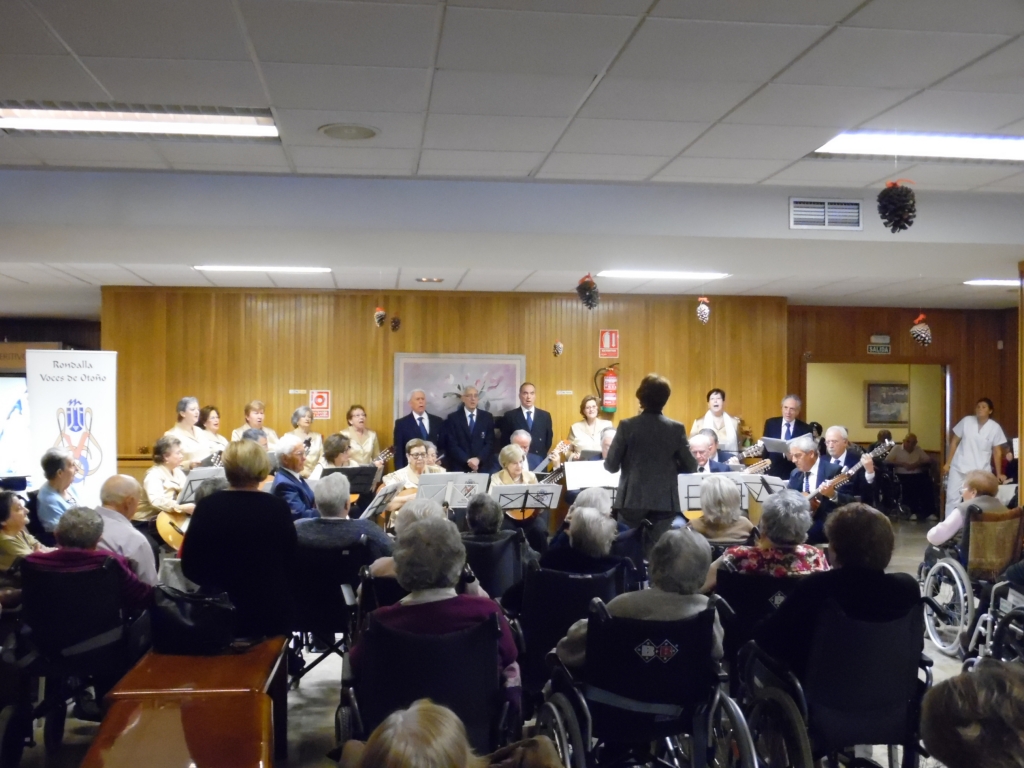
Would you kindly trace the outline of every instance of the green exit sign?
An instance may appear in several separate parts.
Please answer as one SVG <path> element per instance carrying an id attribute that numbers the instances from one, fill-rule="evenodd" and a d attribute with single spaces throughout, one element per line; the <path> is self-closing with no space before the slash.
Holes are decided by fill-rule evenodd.
<path id="1" fill-rule="evenodd" d="M 891 345 L 887 344 L 869 344 L 867 347 L 867 353 L 874 355 L 887 355 L 891 354 Z"/>

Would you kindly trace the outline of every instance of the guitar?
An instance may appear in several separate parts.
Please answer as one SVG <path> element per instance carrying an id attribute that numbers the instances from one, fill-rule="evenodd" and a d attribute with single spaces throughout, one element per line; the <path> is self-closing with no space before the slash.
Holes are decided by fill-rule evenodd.
<path id="1" fill-rule="evenodd" d="M 161 539 L 176 552 L 180 550 L 192 516 L 184 513 L 170 512 L 160 512 L 156 519 L 156 528 Z"/>
<path id="2" fill-rule="evenodd" d="M 836 489 L 852 481 L 857 473 L 864 467 L 867 459 L 884 459 L 896 444 L 891 441 L 887 441 L 870 452 L 864 453 L 859 461 L 853 466 L 843 471 L 821 485 L 817 491 L 807 497 L 812 511 L 817 511 L 824 500 L 830 499 L 835 495 L 826 493 Z"/>
<path id="3" fill-rule="evenodd" d="M 384 449 L 376 458 L 371 461 L 371 464 L 375 464 L 379 461 L 382 465 L 394 456 L 394 446 L 389 447 Z"/>

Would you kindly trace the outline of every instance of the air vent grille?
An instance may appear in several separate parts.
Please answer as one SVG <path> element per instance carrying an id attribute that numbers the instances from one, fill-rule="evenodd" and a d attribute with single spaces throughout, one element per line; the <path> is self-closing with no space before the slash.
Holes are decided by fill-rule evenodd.
<path id="1" fill-rule="evenodd" d="M 799 229 L 862 230 L 862 201 L 854 200 L 839 200 L 796 198 L 790 198 L 790 229 Z"/>

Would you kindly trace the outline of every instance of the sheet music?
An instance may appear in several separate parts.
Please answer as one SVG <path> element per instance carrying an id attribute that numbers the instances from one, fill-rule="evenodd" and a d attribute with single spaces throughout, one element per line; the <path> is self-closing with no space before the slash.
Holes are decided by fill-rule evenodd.
<path id="1" fill-rule="evenodd" d="M 487 492 L 490 476 L 485 473 L 469 473 L 447 472 L 443 473 L 425 474 L 420 476 L 417 494 L 417 498 L 429 498 L 453 508 L 465 508 L 468 504 L 468 500 L 474 495 Z"/>
<path id="2" fill-rule="evenodd" d="M 565 471 L 566 487 L 568 491 L 575 491 L 591 487 L 604 487 L 614 489 L 618 488 L 620 472 L 613 473 L 607 472 L 602 461 L 572 461 L 564 464 Z"/>
<path id="3" fill-rule="evenodd" d="M 764 491 L 761 479 L 765 478 L 776 490 L 783 490 L 786 486 L 784 481 L 775 477 L 756 474 L 748 474 L 741 471 L 735 472 L 680 474 L 678 478 L 680 503 L 683 511 L 700 510 L 700 492 L 703 481 L 712 476 L 726 478 L 731 480 L 739 485 L 741 497 L 741 510 L 748 510 L 751 496 L 758 501 L 762 500 L 761 496 L 767 497 L 768 493 Z"/>
<path id="4" fill-rule="evenodd" d="M 503 510 L 512 510 L 549 508 L 553 509 L 557 507 L 561 492 L 561 486 L 557 484 L 531 484 L 527 485 L 520 485 L 492 486 L 490 490 L 491 496 L 496 499 Z"/>
<path id="5" fill-rule="evenodd" d="M 384 512 L 387 506 L 397 494 L 403 489 L 403 483 L 394 483 L 380 489 L 374 499 L 360 517 L 360 519 L 368 519 Z"/>
<path id="6" fill-rule="evenodd" d="M 762 437 L 759 442 L 764 446 L 767 452 L 787 454 L 790 449 L 790 443 L 793 441 L 788 441 L 776 438 Z"/>
<path id="7" fill-rule="evenodd" d="M 186 483 L 181 490 L 176 501 L 179 504 L 191 503 L 200 484 L 207 479 L 212 478 L 222 478 L 226 476 L 224 467 L 195 467 L 188 473 Z"/>

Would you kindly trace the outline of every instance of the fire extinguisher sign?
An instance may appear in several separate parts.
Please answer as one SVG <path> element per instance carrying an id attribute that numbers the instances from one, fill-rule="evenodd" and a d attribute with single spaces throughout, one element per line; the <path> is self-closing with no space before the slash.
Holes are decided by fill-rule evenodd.
<path id="1" fill-rule="evenodd" d="M 617 359 L 619 356 L 619 330 L 614 330 L 605 329 L 600 331 L 599 342 L 599 358 L 613 358 Z"/>
<path id="2" fill-rule="evenodd" d="M 313 419 L 331 419 L 331 395 L 330 390 L 311 390 L 309 393 L 309 405 L 313 412 Z"/>

